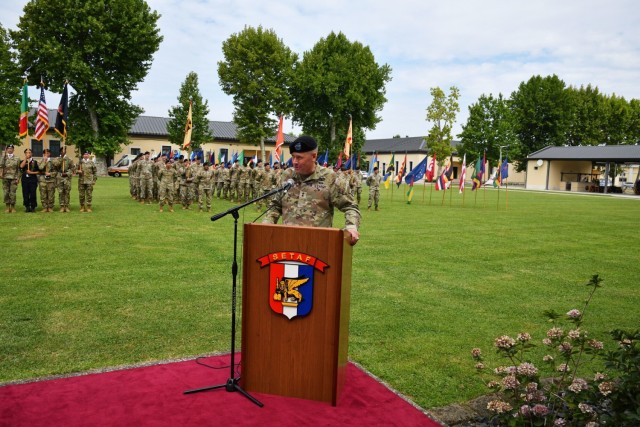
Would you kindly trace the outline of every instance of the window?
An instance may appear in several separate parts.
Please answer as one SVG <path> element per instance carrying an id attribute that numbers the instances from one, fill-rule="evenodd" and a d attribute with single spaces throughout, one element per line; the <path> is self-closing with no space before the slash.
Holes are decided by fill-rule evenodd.
<path id="1" fill-rule="evenodd" d="M 163 154 L 169 156 L 171 153 L 171 146 L 169 146 L 163 145 L 161 149 L 161 154 Z"/>
<path id="2" fill-rule="evenodd" d="M 141 153 L 141 149 L 139 148 L 132 148 L 134 147 L 130 148 L 130 154 L 134 156 L 136 156 L 140 154 Z"/>
<path id="3" fill-rule="evenodd" d="M 50 140 L 49 143 L 49 148 L 51 151 L 51 156 L 54 157 L 59 157 L 60 155 L 60 141 L 58 140 Z"/>
<path id="4" fill-rule="evenodd" d="M 225 161 L 225 162 L 229 162 L 228 149 L 220 149 L 220 155 L 219 159 L 222 160 L 224 157 Z"/>
<path id="5" fill-rule="evenodd" d="M 39 141 L 35 139 L 31 139 L 31 148 L 33 157 L 42 157 L 43 155 L 43 141 Z"/>

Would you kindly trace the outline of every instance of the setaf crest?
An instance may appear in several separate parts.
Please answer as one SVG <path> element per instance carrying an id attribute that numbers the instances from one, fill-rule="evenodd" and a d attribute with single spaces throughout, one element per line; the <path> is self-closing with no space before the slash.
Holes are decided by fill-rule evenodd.
<path id="1" fill-rule="evenodd" d="M 291 319 L 295 317 L 308 315 L 312 308 L 313 300 L 314 270 L 324 271 L 328 265 L 315 257 L 299 252 L 292 251 L 288 252 L 273 252 L 258 259 L 262 267 L 269 265 L 270 270 L 269 281 L 269 302 L 272 310 Z"/>

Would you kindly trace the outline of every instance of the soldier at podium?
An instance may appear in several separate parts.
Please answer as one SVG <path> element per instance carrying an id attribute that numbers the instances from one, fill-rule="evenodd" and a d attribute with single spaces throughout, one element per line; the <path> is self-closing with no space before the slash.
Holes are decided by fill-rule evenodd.
<path id="1" fill-rule="evenodd" d="M 274 196 L 270 202 L 267 212 L 262 222 L 274 224 L 282 217 L 282 223 L 286 225 L 321 227 L 331 227 L 333 222 L 334 207 L 345 214 L 345 228 L 350 234 L 350 244 L 355 245 L 359 239 L 358 229 L 361 216 L 353 195 L 347 190 L 336 184 L 337 174 L 331 169 L 320 166 L 316 163 L 318 151 L 317 143 L 313 137 L 303 135 L 296 139 L 289 147 L 292 158 L 293 167 L 282 172 L 279 181 L 281 185 L 292 179 L 293 185 L 288 191 Z"/>

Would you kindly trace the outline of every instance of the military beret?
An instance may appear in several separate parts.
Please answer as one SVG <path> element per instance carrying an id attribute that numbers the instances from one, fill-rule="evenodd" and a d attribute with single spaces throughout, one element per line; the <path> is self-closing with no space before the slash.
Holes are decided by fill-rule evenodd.
<path id="1" fill-rule="evenodd" d="M 144 155 L 148 155 L 151 153 L 149 151 L 145 151 L 144 154 Z"/>
<path id="2" fill-rule="evenodd" d="M 14 148 L 14 145 L 13 144 L 9 144 L 9 146 L 8 144 L 6 148 Z"/>
<path id="3" fill-rule="evenodd" d="M 92 153 L 88 150 L 84 150 L 83 153 L 84 154 L 90 154 Z"/>
<path id="4" fill-rule="evenodd" d="M 313 150 L 317 148 L 317 144 L 314 138 L 310 136 L 303 135 L 297 138 L 289 147 L 291 154 L 295 153 L 299 153 L 308 152 Z"/>
<path id="5" fill-rule="evenodd" d="M 204 162 L 203 166 L 209 166 L 212 165 L 208 162 Z"/>

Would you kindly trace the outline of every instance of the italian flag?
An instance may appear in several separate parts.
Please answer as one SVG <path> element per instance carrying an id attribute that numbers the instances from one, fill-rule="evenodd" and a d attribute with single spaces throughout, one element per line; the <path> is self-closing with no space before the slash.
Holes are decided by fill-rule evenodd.
<path id="1" fill-rule="evenodd" d="M 22 137 L 26 136 L 28 132 L 28 86 L 26 82 L 25 83 L 22 90 L 22 94 L 21 111 L 19 123 L 19 136 Z"/>

